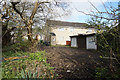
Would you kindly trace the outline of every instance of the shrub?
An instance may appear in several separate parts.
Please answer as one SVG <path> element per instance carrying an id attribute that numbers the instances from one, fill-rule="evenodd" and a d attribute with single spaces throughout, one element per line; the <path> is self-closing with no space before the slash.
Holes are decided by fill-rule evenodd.
<path id="1" fill-rule="evenodd" d="M 2 50 L 2 52 L 6 52 L 10 51 L 14 52 L 21 51 L 29 51 L 29 48 L 33 45 L 28 41 L 21 41 L 19 42 L 9 46 L 4 47 Z"/>
<path id="2" fill-rule="evenodd" d="M 8 78 L 6 79 L 11 78 L 43 78 L 41 79 L 45 78 L 54 79 L 56 77 L 53 69 L 55 68 L 49 66 L 51 65 L 46 62 L 45 51 L 40 51 L 42 52 L 30 53 L 21 53 L 21 52 L 18 54 L 22 55 L 26 55 L 30 57 L 22 59 L 14 60 L 9 60 L 2 63 L 2 69 L 3 67 L 2 72 L 3 79 L 4 78 Z"/>
<path id="3" fill-rule="evenodd" d="M 120 69 L 116 69 L 118 70 L 113 73 L 110 72 L 110 69 L 106 68 L 96 68 L 95 73 L 96 71 L 95 76 L 96 78 L 101 80 L 102 79 L 111 80 L 115 79 L 119 79 L 120 75 Z"/>

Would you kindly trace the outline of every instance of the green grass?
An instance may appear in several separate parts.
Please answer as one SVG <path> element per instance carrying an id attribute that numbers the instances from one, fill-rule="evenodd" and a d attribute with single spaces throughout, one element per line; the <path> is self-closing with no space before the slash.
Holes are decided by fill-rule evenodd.
<path id="1" fill-rule="evenodd" d="M 4 78 L 8 78 L 6 79 L 11 78 L 40 78 L 44 79 L 42 78 L 47 78 L 51 79 L 51 80 L 55 78 L 56 76 L 53 69 L 55 68 L 53 67 L 51 67 L 50 64 L 49 64 L 45 61 L 47 60 L 46 57 L 46 53 L 47 52 L 43 51 L 32 53 L 25 52 L 19 51 L 21 52 L 7 51 L 9 52 L 4 52 L 3 55 L 3 57 L 8 58 L 8 57 L 23 56 L 28 56 L 27 58 L 16 60 L 8 60 L 3 62 L 2 65 L 2 77 Z"/>

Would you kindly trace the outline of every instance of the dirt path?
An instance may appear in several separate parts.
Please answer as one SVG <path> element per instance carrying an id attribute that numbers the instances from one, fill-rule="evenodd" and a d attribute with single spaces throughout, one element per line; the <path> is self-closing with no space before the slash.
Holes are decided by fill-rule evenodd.
<path id="1" fill-rule="evenodd" d="M 99 58 L 100 55 L 99 54 L 92 51 L 83 50 L 75 48 L 65 47 L 46 47 L 45 49 L 47 52 L 48 61 L 51 65 L 51 66 L 55 67 L 56 74 L 57 72 L 60 76 L 60 78 L 80 78 L 78 79 L 87 78 L 91 78 L 93 75 L 96 67 L 104 67 L 104 65 L 105 61 L 103 64 L 103 60 Z"/>

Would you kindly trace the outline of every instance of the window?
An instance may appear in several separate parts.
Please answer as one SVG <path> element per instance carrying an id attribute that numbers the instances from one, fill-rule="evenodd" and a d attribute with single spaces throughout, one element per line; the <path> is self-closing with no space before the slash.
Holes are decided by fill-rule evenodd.
<path id="1" fill-rule="evenodd" d="M 73 32 L 74 30 L 74 28 L 70 28 L 70 31 Z"/>
<path id="2" fill-rule="evenodd" d="M 96 44 L 96 37 L 92 37 L 89 39 L 89 43 L 91 43 L 95 42 Z"/>
<path id="3" fill-rule="evenodd" d="M 60 31 L 64 31 L 64 28 L 59 28 L 58 30 Z"/>
<path id="4" fill-rule="evenodd" d="M 55 37 L 54 39 L 53 37 L 53 41 L 56 41 Z"/>
<path id="5" fill-rule="evenodd" d="M 95 42 L 95 38 L 93 37 L 91 37 L 90 42 Z"/>

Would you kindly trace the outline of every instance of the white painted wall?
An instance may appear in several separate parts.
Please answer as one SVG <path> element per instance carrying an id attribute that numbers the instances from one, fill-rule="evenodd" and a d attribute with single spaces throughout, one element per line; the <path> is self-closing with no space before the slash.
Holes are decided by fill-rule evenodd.
<path id="1" fill-rule="evenodd" d="M 78 38 L 75 37 L 71 38 L 71 47 L 77 47 L 77 39 Z"/>
<path id="2" fill-rule="evenodd" d="M 86 46 L 87 44 L 87 49 L 97 49 L 96 40 L 95 36 L 90 36 L 86 37 L 86 41 L 87 43 Z"/>
<path id="3" fill-rule="evenodd" d="M 87 31 L 89 31 L 88 29 L 80 27 L 79 28 L 78 27 L 70 27 L 70 26 L 58 26 L 58 27 L 51 27 L 51 32 L 52 32 L 56 34 L 56 44 L 59 44 L 59 45 L 66 45 L 66 41 L 70 41 L 70 36 L 73 36 L 73 35 L 78 35 L 78 34 L 90 34 L 90 33 L 95 33 L 95 29 L 93 28 L 90 29 L 91 30 L 91 32 L 87 32 Z M 86 33 L 87 32 L 87 33 Z"/>

